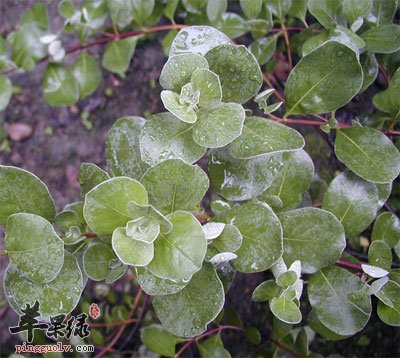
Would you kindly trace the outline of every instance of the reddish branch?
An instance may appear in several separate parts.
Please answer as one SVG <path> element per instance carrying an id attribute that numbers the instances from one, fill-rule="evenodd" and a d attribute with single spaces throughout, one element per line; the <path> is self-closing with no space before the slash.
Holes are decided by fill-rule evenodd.
<path id="1" fill-rule="evenodd" d="M 343 267 L 353 269 L 360 271 L 362 271 L 362 268 L 360 264 L 355 263 L 340 259 L 338 259 L 337 261 L 336 259 L 336 264 Z"/>
<path id="2" fill-rule="evenodd" d="M 131 323 L 139 322 L 138 321 L 138 319 L 133 318 L 125 320 L 116 322 L 102 323 L 89 322 L 89 326 L 92 327 L 113 327 L 127 325 Z"/>

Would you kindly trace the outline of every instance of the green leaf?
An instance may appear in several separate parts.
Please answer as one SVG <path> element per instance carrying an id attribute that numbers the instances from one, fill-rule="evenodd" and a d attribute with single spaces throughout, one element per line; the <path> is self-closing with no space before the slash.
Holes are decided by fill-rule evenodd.
<path id="1" fill-rule="evenodd" d="M 327 32 L 323 32 L 316 35 L 312 36 L 307 39 L 302 45 L 301 49 L 301 53 L 303 57 L 306 56 L 316 49 L 321 45 L 327 41 L 329 37 L 329 33 Z"/>
<path id="2" fill-rule="evenodd" d="M 79 84 L 69 69 L 61 65 L 51 64 L 47 68 L 44 74 L 42 84 L 43 95 L 46 101 L 52 106 L 58 106 L 71 105 L 75 103 L 79 100 Z"/>
<path id="3" fill-rule="evenodd" d="M 198 119 L 193 128 L 193 138 L 195 142 L 201 146 L 211 148 L 217 148 L 225 146 L 231 142 L 241 134 L 245 117 L 245 112 L 242 106 L 236 103 L 222 103 L 212 108 L 203 108 L 197 112 Z"/>
<path id="4" fill-rule="evenodd" d="M 3 111 L 7 106 L 11 98 L 12 94 L 12 84 L 11 82 L 6 76 L 0 75 L 0 111 Z"/>
<path id="5" fill-rule="evenodd" d="M 233 263 L 234 268 L 241 272 L 261 272 L 272 266 L 281 257 L 283 252 L 282 245 L 282 228 L 277 217 L 271 209 L 267 205 L 257 202 L 249 202 L 234 207 L 228 218 L 241 232 L 243 239 L 242 245 L 236 253 L 239 257 Z"/>
<path id="6" fill-rule="evenodd" d="M 126 236 L 135 240 L 140 241 L 146 243 L 153 243 L 159 235 L 160 231 L 160 225 L 157 220 L 154 220 L 150 218 L 145 216 L 140 217 L 130 221 L 126 225 Z M 129 203 L 134 203 L 133 201 Z"/>
<path id="7" fill-rule="evenodd" d="M 281 298 L 273 297 L 270 303 L 270 308 L 273 314 L 279 319 L 284 322 L 291 324 L 296 324 L 300 322 L 302 318 L 301 311 L 293 301 L 290 301 L 282 297 Z"/>
<path id="8" fill-rule="evenodd" d="M 11 215 L 8 219 L 6 231 L 5 246 L 10 261 L 21 273 L 25 274 L 28 278 L 38 282 L 45 283 L 52 281 L 58 274 L 62 267 L 64 259 L 64 246 L 63 242 L 58 236 L 49 222 L 43 218 L 37 215 L 21 213 Z"/>
<path id="9" fill-rule="evenodd" d="M 384 112 L 389 113 L 394 121 L 398 121 L 400 117 L 400 100 L 398 94 L 400 90 L 400 66 L 396 71 L 389 83 L 389 87 L 384 91 L 377 94 L 373 97 L 373 103 L 376 108 Z"/>
<path id="10" fill-rule="evenodd" d="M 153 115 L 149 117 L 140 134 L 140 149 L 143 160 L 150 165 L 155 165 L 167 159 L 180 159 L 190 164 L 199 160 L 206 153 L 206 148 L 202 147 L 193 141 L 193 126 L 178 119 L 170 113 L 166 112 Z"/>
<path id="11" fill-rule="evenodd" d="M 291 6 L 292 0 L 269 0 L 266 5 L 273 15 L 277 17 L 281 21 L 288 12 Z M 296 3 L 297 0 L 292 1 Z"/>
<path id="12" fill-rule="evenodd" d="M 400 26 L 392 24 L 393 25 L 382 25 L 371 29 L 361 34 L 361 38 L 365 41 L 366 45 L 366 50 L 377 53 L 392 53 L 400 49 Z"/>
<path id="13" fill-rule="evenodd" d="M 161 325 L 152 325 L 144 328 L 141 332 L 140 338 L 143 344 L 150 350 L 163 356 L 172 357 L 175 355 L 175 346 L 178 342 L 178 338 L 164 329 Z"/>
<path id="14" fill-rule="evenodd" d="M 155 4 L 155 0 L 131 0 L 132 12 L 133 18 L 139 25 L 143 25 L 143 24 L 151 15 L 154 9 Z"/>
<path id="15" fill-rule="evenodd" d="M 303 22 L 306 26 L 306 17 L 308 6 L 308 4 L 309 0 L 294 0 L 296 1 L 292 1 L 291 6 L 288 13 L 289 15 L 294 17 L 298 19 Z"/>
<path id="16" fill-rule="evenodd" d="M 235 13 L 231 12 L 227 12 L 222 15 L 220 22 L 218 22 L 217 27 L 228 37 L 233 39 L 243 35 L 250 30 L 250 27 L 246 21 L 239 15 Z M 231 44 L 230 40 L 227 44 Z"/>
<path id="17" fill-rule="evenodd" d="M 112 246 L 114 251 L 118 257 L 123 263 L 127 265 L 138 266 L 145 266 L 150 263 L 154 256 L 154 247 L 153 243 L 147 243 L 142 241 L 136 240 L 131 237 L 127 236 L 126 229 L 121 227 L 114 230 L 112 237 Z"/>
<path id="18" fill-rule="evenodd" d="M 175 92 L 180 93 L 182 87 L 186 84 L 190 82 L 193 72 L 201 68 L 208 69 L 209 67 L 207 62 L 205 58 L 197 54 L 191 53 L 185 53 L 172 56 L 168 59 L 163 68 L 160 75 L 160 84 L 164 89 L 171 90 Z"/>
<path id="19" fill-rule="evenodd" d="M 339 335 L 334 332 L 328 328 L 324 325 L 323 325 L 316 314 L 314 309 L 312 309 L 309 314 L 307 319 L 309 324 L 310 328 L 323 337 L 329 340 L 333 341 L 337 341 L 345 339 L 350 337 L 352 335 Z"/>
<path id="20" fill-rule="evenodd" d="M 109 266 L 110 261 L 116 258 L 115 254 L 109 246 L 103 243 L 95 243 L 87 248 L 84 253 L 83 258 L 83 265 L 84 271 L 89 278 L 95 281 L 100 281 L 105 279 L 111 271 L 111 269 Z"/>
<path id="21" fill-rule="evenodd" d="M 281 207 L 276 207 L 279 209 L 291 210 L 297 207 L 301 202 L 303 194 L 310 185 L 314 174 L 314 166 L 312 161 L 308 154 L 303 150 L 293 151 L 295 152 L 284 153 L 282 157 L 283 162 L 283 166 L 275 173 L 274 178 L 271 184 L 263 194 L 258 199 L 268 202 L 270 202 L 269 197 L 274 196 L 280 199 Z M 273 207 L 275 206 L 271 203 Z"/>
<path id="22" fill-rule="evenodd" d="M 209 338 L 201 343 L 197 343 L 197 347 L 199 351 L 200 355 L 201 358 L 207 358 L 211 357 L 220 358 L 231 358 L 229 351 L 224 348 L 222 341 L 220 337 L 220 334 L 218 334 L 214 336 L 210 338 Z"/>
<path id="23" fill-rule="evenodd" d="M 38 215 L 52 222 L 55 216 L 55 205 L 46 185 L 35 175 L 25 170 L 14 167 L 0 165 L 0 225 L 5 225 L 9 216 L 16 213 L 29 213 Z"/>
<path id="24" fill-rule="evenodd" d="M 206 54 L 206 58 L 210 66 L 210 70 L 219 76 L 222 86 L 222 100 L 225 102 L 235 102 L 240 104 L 246 102 L 251 98 L 257 94 L 261 87 L 262 83 L 262 78 L 261 71 L 256 59 L 246 47 L 226 44 L 215 47 Z"/>
<path id="25" fill-rule="evenodd" d="M 175 55 L 189 52 L 197 54 L 204 55 L 214 47 L 224 44 L 230 44 L 231 42 L 228 36 L 214 28 L 209 26 L 190 26 L 190 27 L 182 29 L 179 32 L 172 43 L 169 55 L 170 57 Z"/>
<path id="26" fill-rule="evenodd" d="M 377 313 L 380 319 L 385 323 L 392 326 L 400 326 L 400 302 L 394 303 L 392 307 L 386 305 L 382 302 L 380 301 L 379 300 L 377 309 Z"/>
<path id="27" fill-rule="evenodd" d="M 336 177 L 330 184 L 324 196 L 322 208 L 331 212 L 337 217 L 343 226 L 347 236 L 351 237 L 357 235 L 368 227 L 375 218 L 378 207 L 378 193 L 375 185 L 360 178 L 350 172 L 344 172 Z"/>
<path id="28" fill-rule="evenodd" d="M 279 36 L 275 35 L 274 36 L 264 37 L 258 39 L 252 43 L 249 47 L 249 49 L 256 59 L 259 65 L 263 65 L 267 63 L 272 57 L 276 49 L 277 40 Z"/>
<path id="29" fill-rule="evenodd" d="M 360 279 L 345 269 L 334 266 L 321 269 L 322 270 L 310 277 L 308 284 L 308 295 L 311 305 L 322 324 L 335 333 L 339 335 L 352 335 L 362 330 L 368 322 L 371 312 L 371 307 L 370 296 L 365 293 L 355 301 L 349 299 L 350 293 L 363 289 L 363 284 Z"/>
<path id="30" fill-rule="evenodd" d="M 394 180 L 400 174 L 400 153 L 390 140 L 382 133 L 375 129 L 368 127 L 355 127 L 338 129 L 335 144 L 335 153 L 339 160 L 345 164 L 348 168 L 359 176 L 366 180 L 377 183 L 388 183 Z"/>
<path id="31" fill-rule="evenodd" d="M 108 43 L 105 50 L 102 60 L 102 64 L 105 69 L 111 72 L 118 74 L 120 77 L 125 78 L 125 74 L 133 57 L 138 39 L 137 37 L 130 37 L 120 40 L 114 40 Z"/>
<path id="32" fill-rule="evenodd" d="M 96 61 L 93 57 L 86 53 L 82 53 L 78 58 L 72 67 L 72 73 L 79 85 L 80 100 L 93 93 L 99 86 L 101 82 L 102 78 L 102 74 L 99 66 Z"/>
<path id="33" fill-rule="evenodd" d="M 134 219 L 145 217 L 149 219 L 158 223 L 160 227 L 161 233 L 169 233 L 172 228 L 172 223 L 156 209 L 151 205 L 140 205 L 133 201 L 128 203 L 128 212 L 130 216 Z"/>
<path id="34" fill-rule="evenodd" d="M 241 247 L 242 243 L 242 235 L 239 230 L 236 226 L 230 224 L 226 224 L 221 234 L 214 240 L 213 239 L 212 245 L 220 252 L 235 252 Z"/>
<path id="35" fill-rule="evenodd" d="M 279 295 L 282 291 L 282 290 L 277 284 L 274 280 L 269 280 L 263 282 L 256 287 L 252 294 L 252 300 L 255 302 L 261 302 L 268 301 Z"/>
<path id="36" fill-rule="evenodd" d="M 191 210 L 199 203 L 204 196 L 209 186 L 209 181 L 205 172 L 199 167 L 190 165 L 178 159 L 170 159 L 162 162 L 149 169 L 144 175 L 141 181 L 144 186 L 148 191 L 150 203 L 156 207 L 161 213 L 166 214 L 178 210 Z"/>
<path id="37" fill-rule="evenodd" d="M 238 138 L 234 140 L 230 146 L 230 154 L 234 157 L 240 159 L 245 159 L 259 156 L 264 154 L 268 154 L 298 150 L 303 148 L 305 144 L 304 139 L 300 133 L 295 130 L 277 122 L 259 117 L 249 117 L 246 121 L 242 133 Z"/>
<path id="38" fill-rule="evenodd" d="M 362 86 L 360 90 L 360 93 L 364 92 L 375 80 L 377 77 L 379 70 L 379 65 L 374 54 L 370 52 L 365 52 L 362 56 L 361 58 L 362 62 L 363 78 L 363 82 Z"/>
<path id="39" fill-rule="evenodd" d="M 240 0 L 240 6 L 243 12 L 247 18 L 252 19 L 257 18 L 257 17 L 261 11 L 262 6 L 264 1 L 260 0 Z"/>
<path id="40" fill-rule="evenodd" d="M 328 41 L 301 59 L 291 72 L 287 80 L 285 91 L 286 104 L 287 110 L 286 115 L 295 114 L 311 113 L 316 114 L 329 112 L 337 109 L 343 106 L 351 100 L 359 91 L 361 87 L 363 79 L 362 70 L 357 54 L 352 49 L 341 43 L 334 41 Z M 315 68 L 320 69 L 315 72 Z M 341 82 L 341 86 L 336 85 Z"/>
<path id="41" fill-rule="evenodd" d="M 5 274 L 4 285 L 6 296 L 11 306 L 18 314 L 22 314 L 20 310 L 27 304 L 33 305 L 37 299 L 40 303 L 40 319 L 49 321 L 49 317 L 61 314 L 69 314 L 77 305 L 80 299 L 83 288 L 83 278 L 76 258 L 65 250 L 64 257 L 64 264 L 61 270 L 55 279 L 48 283 L 40 283 L 29 280 L 26 276 L 21 273 L 11 264 L 8 267 Z"/>
<path id="42" fill-rule="evenodd" d="M 271 184 L 274 178 L 275 172 L 280 169 L 282 165 L 281 154 L 260 156 L 260 157 L 242 160 L 231 157 L 227 149 L 210 152 L 208 167 L 209 165 L 209 176 L 214 188 L 219 195 L 229 200 L 236 201 L 247 200 L 256 197 L 266 190 Z"/>
<path id="43" fill-rule="evenodd" d="M 141 154 L 141 147 L 139 143 L 139 135 L 145 123 L 144 119 L 140 117 L 124 117 L 117 120 L 111 128 L 108 133 L 106 141 L 106 156 L 108 168 L 114 176 L 127 176 L 139 180 L 147 169 L 148 165 L 142 161 Z"/>
<path id="44" fill-rule="evenodd" d="M 381 240 L 376 240 L 378 241 L 373 241 L 369 247 L 368 254 L 368 262 L 370 265 L 379 267 L 390 271 L 392 262 L 392 255 L 391 250 L 388 244 Z"/>
<path id="45" fill-rule="evenodd" d="M 382 240 L 388 244 L 391 249 L 400 241 L 400 222 L 398 218 L 395 214 L 388 212 L 384 212 L 379 215 L 375 221 L 372 233 L 371 240 L 373 241 Z"/>
<path id="46" fill-rule="evenodd" d="M 372 0 L 372 7 L 370 12 L 367 16 L 368 22 L 376 26 L 391 24 L 393 20 L 398 4 L 398 0 Z"/>
<path id="47" fill-rule="evenodd" d="M 161 93 L 161 99 L 165 108 L 175 116 L 182 121 L 191 124 L 196 122 L 197 116 L 195 110 L 187 104 L 182 104 L 180 100 L 180 96 L 176 93 L 169 90 L 163 90 Z"/>
<path id="48" fill-rule="evenodd" d="M 228 0 L 208 0 L 206 10 L 207 16 L 211 23 L 214 23 L 218 21 L 227 10 L 228 4 Z"/>
<path id="49" fill-rule="evenodd" d="M 83 198 L 86 194 L 88 192 L 100 183 L 110 179 L 110 177 L 107 172 L 103 170 L 95 164 L 91 163 L 82 163 L 80 167 L 79 181 L 81 188 L 81 195 Z"/>
<path id="50" fill-rule="evenodd" d="M 182 290 L 190 281 L 192 277 L 177 280 L 165 279 L 159 277 L 151 273 L 147 267 L 135 267 L 136 272 L 138 281 L 142 289 L 148 294 L 154 296 L 160 296 L 173 294 Z"/>
<path id="51" fill-rule="evenodd" d="M 321 25 L 328 29 L 333 28 L 337 25 L 345 25 L 345 20 L 342 11 L 342 2 L 335 0 L 309 0 L 308 8 L 310 12 L 318 21 Z"/>
<path id="52" fill-rule="evenodd" d="M 123 0 L 107 0 L 107 8 L 111 18 L 113 24 L 117 25 L 121 29 L 125 27 L 131 23 L 133 18 L 132 15 L 132 2 Z"/>
<path id="53" fill-rule="evenodd" d="M 58 213 L 55 219 L 55 223 L 58 228 L 63 232 L 67 232 L 67 237 L 63 238 L 65 244 L 69 244 L 74 243 L 75 239 L 80 239 L 81 227 L 83 230 L 86 225 L 81 218 L 75 211 L 69 210 L 65 210 L 59 213 Z M 75 238 L 75 235 L 68 235 L 68 233 L 71 227 L 75 227 L 80 230 L 72 229 L 73 233 L 75 234 L 76 231 L 79 231 L 79 236 Z"/>
<path id="54" fill-rule="evenodd" d="M 196 90 L 200 91 L 199 106 L 215 106 L 221 102 L 222 96 L 222 90 L 220 81 L 218 76 L 214 73 L 206 69 L 200 68 L 192 73 L 191 80 Z"/>
<path id="55" fill-rule="evenodd" d="M 361 267 L 364 273 L 365 273 L 368 275 L 373 278 L 381 278 L 386 276 L 390 273 L 388 271 L 380 267 L 367 264 L 361 264 Z M 370 291 L 367 292 L 370 294 Z"/>
<path id="56" fill-rule="evenodd" d="M 303 208 L 290 211 L 286 211 L 279 215 L 283 229 L 284 260 L 288 265 L 297 260 L 301 261 L 303 273 L 313 273 L 330 264 L 334 264 L 336 260 L 340 257 L 346 245 L 346 240 L 343 227 L 333 214 L 321 209 L 313 208 Z"/>
<path id="57" fill-rule="evenodd" d="M 75 13 L 75 8 L 73 3 L 72 0 L 62 0 L 58 5 L 58 10 L 59 14 L 65 18 L 71 18 Z M 114 0 L 110 0 L 112 1 Z"/>
<path id="58" fill-rule="evenodd" d="M 352 25 L 357 22 L 360 22 L 361 26 L 363 22 L 363 18 L 367 16 L 371 10 L 372 4 L 372 0 L 343 0 L 342 7 L 343 5 L 343 12 L 347 19 L 350 25 Z M 354 30 L 356 31 L 360 28 L 359 27 Z"/>
<path id="59" fill-rule="evenodd" d="M 222 233 L 226 225 L 225 223 L 215 222 L 208 222 L 202 226 L 205 236 L 207 240 L 213 240 L 219 237 Z"/>
<path id="60" fill-rule="evenodd" d="M 128 205 L 129 201 L 134 201 L 141 205 L 146 205 L 148 201 L 146 190 L 138 181 L 125 177 L 116 177 L 101 183 L 86 194 L 84 206 L 84 217 L 89 227 L 99 235 L 110 236 L 116 228 L 125 226 L 127 222 L 131 220 L 128 214 Z"/>
<path id="61" fill-rule="evenodd" d="M 154 244 L 154 258 L 148 266 L 148 269 L 156 276 L 166 279 L 182 279 L 190 277 L 195 273 L 200 270 L 204 259 L 207 247 L 207 242 L 203 231 L 199 222 L 191 214 L 181 211 L 176 211 L 166 216 L 172 222 L 173 226 L 172 230 L 167 234 L 161 234 Z"/>
<path id="62" fill-rule="evenodd" d="M 204 264 L 203 268 L 197 273 L 193 277 L 188 285 L 180 291 L 172 295 L 156 296 L 153 299 L 153 306 L 159 319 L 166 330 L 178 336 L 185 337 L 194 337 L 204 332 L 208 323 L 215 319 L 224 306 L 224 291 L 223 286 L 211 264 Z"/>
<path id="63" fill-rule="evenodd" d="M 184 7 L 188 12 L 196 14 L 200 14 L 202 9 L 205 7 L 207 0 L 183 0 L 181 1 Z"/>
<path id="64" fill-rule="evenodd" d="M 47 8 L 46 4 L 42 3 L 36 3 L 27 11 L 26 11 L 21 20 L 21 23 L 24 24 L 34 23 L 41 27 L 43 29 L 47 29 L 48 25 L 48 19 Z"/>

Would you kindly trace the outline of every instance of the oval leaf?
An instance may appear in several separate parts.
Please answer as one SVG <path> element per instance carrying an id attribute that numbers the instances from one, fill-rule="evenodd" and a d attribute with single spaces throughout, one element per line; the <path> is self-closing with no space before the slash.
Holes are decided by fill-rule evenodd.
<path id="1" fill-rule="evenodd" d="M 102 74 L 99 66 L 96 61 L 93 57 L 86 53 L 82 53 L 78 58 L 72 67 L 72 72 L 75 78 L 79 84 L 80 94 L 80 99 L 82 99 L 93 93 L 99 86 L 101 82 L 102 78 Z"/>
<path id="2" fill-rule="evenodd" d="M 107 245 L 102 243 L 95 243 L 87 248 L 84 253 L 83 258 L 83 267 L 86 274 L 89 278 L 95 281 L 100 281 L 105 279 L 111 271 L 111 269 L 109 266 L 110 261 L 116 259 L 116 257 L 113 252 L 111 248 Z"/>
<path id="3" fill-rule="evenodd" d="M 378 216 L 374 224 L 371 239 L 373 241 L 382 240 L 388 244 L 391 249 L 400 241 L 400 221 L 398 217 L 394 214 L 389 212 L 384 212 Z"/>

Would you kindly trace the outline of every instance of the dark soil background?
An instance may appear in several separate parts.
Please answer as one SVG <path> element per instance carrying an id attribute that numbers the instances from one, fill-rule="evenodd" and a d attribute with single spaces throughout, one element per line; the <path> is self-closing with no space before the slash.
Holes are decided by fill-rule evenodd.
<path id="1" fill-rule="evenodd" d="M 31 73 L 10 75 L 13 85 L 21 87 L 21 92 L 13 96 L 12 100 L 6 111 L 0 113 L 0 138 L 3 144 L 0 150 L 0 164 L 17 166 L 36 173 L 48 186 L 60 211 L 66 204 L 80 200 L 78 177 L 79 167 L 82 162 L 92 162 L 106 169 L 104 150 L 105 137 L 109 129 L 118 118 L 129 115 L 146 116 L 153 113 L 164 111 L 159 95 L 161 89 L 158 83 L 158 78 L 165 60 L 161 45 L 162 33 L 150 40 L 140 41 L 136 49 L 135 56 L 124 80 L 104 70 L 103 82 L 97 91 L 86 99 L 71 107 L 54 108 L 49 106 L 42 97 L 40 85 L 45 64 L 41 65 Z M 223 333 L 224 340 L 232 355 L 240 357 L 261 355 L 266 356 L 272 355 L 271 344 L 266 340 L 271 334 L 272 316 L 266 305 L 251 302 L 251 293 L 258 284 L 269 277 L 267 273 L 246 275 L 238 274 L 227 296 L 226 308 L 234 308 L 239 314 L 245 326 L 256 326 L 261 332 L 265 343 L 259 346 L 249 346 L 240 333 Z M 340 342 L 327 342 L 321 338 L 316 338 L 311 346 L 313 350 L 324 355 L 336 353 L 344 356 L 373 357 L 400 357 L 400 330 L 383 324 L 374 313 L 366 329 L 350 339 Z M 36 2 L 32 0 L 0 0 L 0 33 L 4 36 L 13 30 L 25 10 Z M 8 334 L 8 326 L 17 323 L 18 316 L 10 309 L 0 309 L 0 357 L 8 356 L 13 344 L 19 342 Z M 308 148 L 312 147 L 311 155 L 317 163 L 322 160 L 320 152 L 329 152 L 327 145 L 313 130 L 305 133 L 306 139 L 310 138 Z M 61 26 L 61 19 L 56 15 L 58 1 L 48 1 L 51 25 L 54 31 Z M 96 57 L 101 59 L 103 48 L 99 47 L 89 50 Z M 137 347 L 139 334 L 135 333 L 132 343 L 131 351 Z M 353 103 L 348 109 L 347 116 L 349 119 L 356 110 Z M 370 104 L 362 101 L 356 104 L 363 106 L 368 112 Z M 117 282 L 112 289 L 117 292 L 121 284 Z M 3 257 L 1 276 L 7 263 Z M 0 248 L 5 244 L 0 238 Z M 70 56 L 67 61 L 73 61 L 74 57 Z M 93 292 L 93 287 L 89 287 L 89 293 Z"/>

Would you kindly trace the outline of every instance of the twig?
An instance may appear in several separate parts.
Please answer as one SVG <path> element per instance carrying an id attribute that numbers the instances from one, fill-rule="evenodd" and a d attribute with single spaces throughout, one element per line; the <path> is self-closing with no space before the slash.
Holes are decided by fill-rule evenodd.
<path id="1" fill-rule="evenodd" d="M 284 97 L 283 96 L 280 92 L 275 89 L 273 85 L 269 79 L 266 73 L 263 72 L 262 75 L 264 83 L 270 88 L 275 90 L 273 93 L 274 96 L 279 100 L 283 102 L 285 101 Z"/>
<path id="2" fill-rule="evenodd" d="M 283 20 L 281 20 L 281 28 L 283 32 L 287 51 L 289 66 L 290 71 L 291 71 L 293 67 L 292 60 L 292 56 L 291 51 L 290 42 L 287 29 L 286 28 Z"/>
<path id="3" fill-rule="evenodd" d="M 100 358 L 104 356 L 107 352 L 109 352 L 121 336 L 127 326 L 127 324 L 123 325 L 122 325 L 113 339 L 99 354 L 94 357 L 96 358 Z M 141 288 L 139 288 L 138 293 L 137 291 L 133 306 L 130 312 L 129 317 L 133 316 L 139 304 L 143 292 Z"/>
<path id="4" fill-rule="evenodd" d="M 122 321 L 105 323 L 100 323 L 90 322 L 88 323 L 90 327 L 113 327 L 125 325 L 132 323 L 134 323 L 138 321 L 138 319 L 134 318 L 125 320 Z"/>
<path id="5" fill-rule="evenodd" d="M 285 351 L 295 357 L 300 357 L 302 356 L 298 353 L 294 351 L 280 342 L 275 340 L 276 339 L 269 338 L 269 342 L 270 341 L 274 344 L 279 348 Z"/>
<path id="6" fill-rule="evenodd" d="M 223 330 L 228 330 L 228 329 L 232 330 L 236 330 L 241 332 L 245 332 L 245 329 L 241 328 L 242 327 L 230 326 L 221 326 L 219 327 L 211 330 L 202 334 L 197 337 L 191 339 L 187 342 L 185 344 L 175 355 L 175 358 L 179 358 L 184 351 L 190 347 L 193 343 L 197 343 L 199 340 L 221 332 Z"/>
<path id="7" fill-rule="evenodd" d="M 340 266 L 353 269 L 360 271 L 363 271 L 361 266 L 362 265 L 358 264 L 344 260 L 340 259 L 336 260 L 336 262 L 337 266 Z"/>

